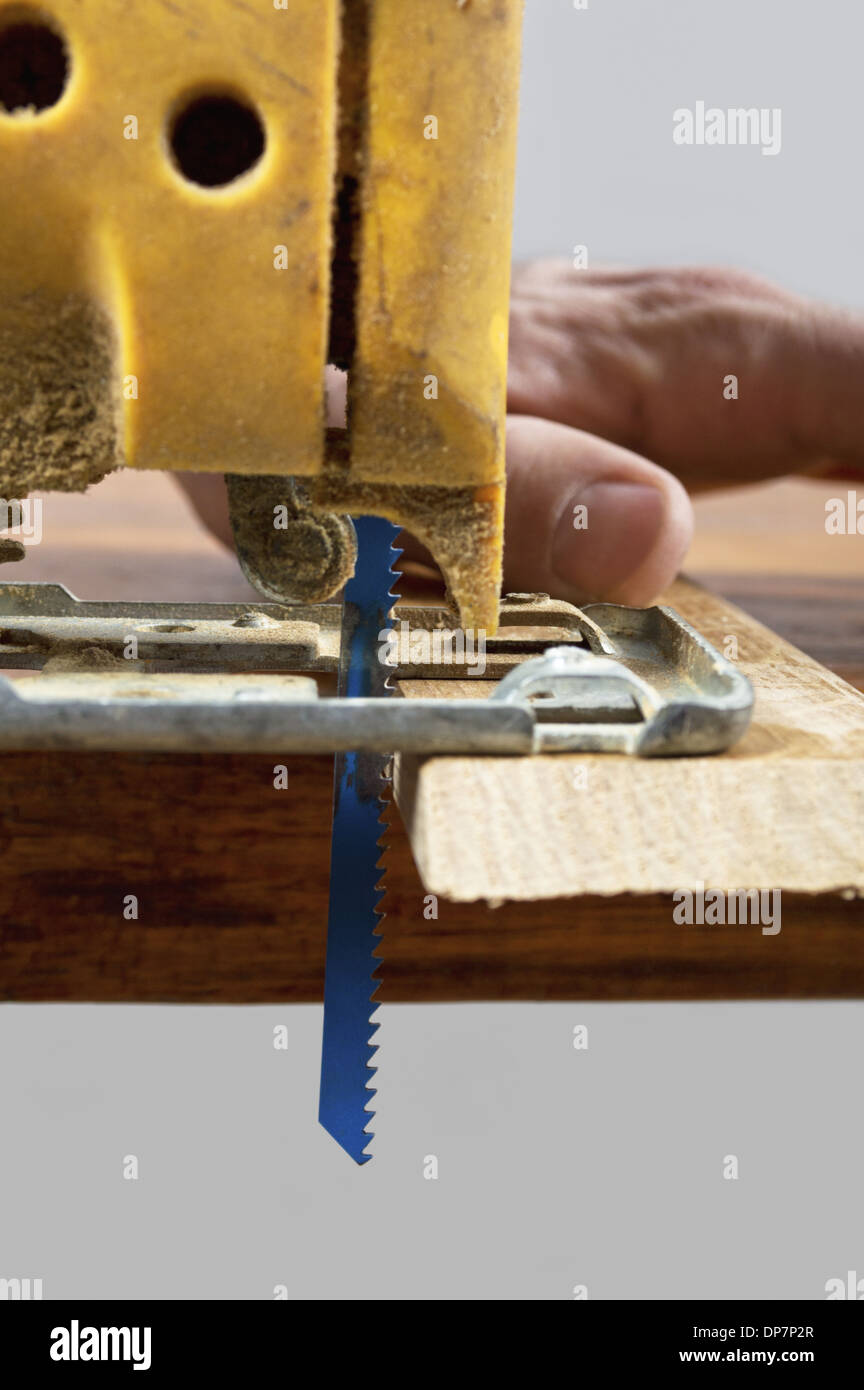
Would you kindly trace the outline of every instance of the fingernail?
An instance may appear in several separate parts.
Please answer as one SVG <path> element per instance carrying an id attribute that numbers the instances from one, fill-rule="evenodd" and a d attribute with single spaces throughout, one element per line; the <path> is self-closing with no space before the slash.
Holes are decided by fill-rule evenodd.
<path id="1" fill-rule="evenodd" d="M 634 574 L 655 546 L 664 522 L 666 501 L 659 489 L 648 485 L 606 479 L 589 484 L 572 496 L 557 526 L 552 540 L 550 566 L 559 580 L 586 598 L 609 597 L 616 588 Z"/>

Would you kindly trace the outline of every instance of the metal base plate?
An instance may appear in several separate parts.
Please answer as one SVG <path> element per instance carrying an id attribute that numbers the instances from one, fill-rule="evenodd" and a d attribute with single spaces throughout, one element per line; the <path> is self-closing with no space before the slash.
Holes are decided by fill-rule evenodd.
<path id="1" fill-rule="evenodd" d="M 596 604 L 581 610 L 543 595 L 510 595 L 502 603 L 500 633 L 482 644 L 483 661 L 466 662 L 465 635 L 453 626 L 453 614 L 440 607 L 398 607 L 395 640 L 382 644 L 381 661 L 394 679 L 504 679 L 488 699 L 321 699 L 312 676 L 338 669 L 341 615 L 340 605 L 80 603 L 59 584 L 0 584 L 0 667 L 42 670 L 38 677 L 0 681 L 0 748 L 96 748 L 104 750 L 329 752 L 358 749 L 380 752 L 451 753 L 626 752 L 645 756 L 716 752 L 729 747 L 748 726 L 754 697 L 748 680 L 673 610 Z"/>

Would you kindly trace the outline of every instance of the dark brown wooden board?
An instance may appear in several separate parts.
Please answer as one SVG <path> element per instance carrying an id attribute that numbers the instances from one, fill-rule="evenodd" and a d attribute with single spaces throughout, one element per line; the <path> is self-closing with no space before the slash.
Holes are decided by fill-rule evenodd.
<path id="1" fill-rule="evenodd" d="M 318 1001 L 322 997 L 332 765 L 327 758 L 290 759 L 288 791 L 274 791 L 271 758 L 13 754 L 0 759 L 2 782 L 0 909 L 0 997 L 9 1000 L 163 1001 L 237 1003 Z M 684 927 L 673 924 L 668 896 L 577 899 L 503 905 L 437 903 L 438 920 L 423 916 L 430 909 L 397 813 L 386 858 L 388 891 L 382 943 L 382 1002 L 450 1000 L 855 997 L 864 993 L 864 925 L 861 900 L 784 894 L 780 936 L 764 937 L 758 927 Z M 139 899 L 139 920 L 123 920 L 123 902 L 130 893 Z"/>

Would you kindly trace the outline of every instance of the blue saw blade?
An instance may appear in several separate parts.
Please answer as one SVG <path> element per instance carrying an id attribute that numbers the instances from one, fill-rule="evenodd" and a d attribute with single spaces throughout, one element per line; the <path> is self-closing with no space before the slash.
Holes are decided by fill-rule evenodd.
<path id="1" fill-rule="evenodd" d="M 368 1109 L 376 1092 L 370 1081 L 376 1069 L 371 1059 L 377 1048 L 371 1040 L 379 1025 L 371 1023 L 372 998 L 379 985 L 372 979 L 377 963 L 373 955 L 378 942 L 380 879 L 382 793 L 388 757 L 377 754 L 352 752 L 336 755 L 335 768 L 319 1122 L 359 1165 L 372 1157 L 364 1152 L 373 1137 L 366 1128 L 375 1113 Z M 345 698 L 387 696 L 387 666 L 379 658 L 383 632 L 392 626 L 394 562 L 402 552 L 393 545 L 400 528 L 381 518 L 363 517 L 355 521 L 358 549 L 355 573 L 344 590 L 338 694 Z"/>

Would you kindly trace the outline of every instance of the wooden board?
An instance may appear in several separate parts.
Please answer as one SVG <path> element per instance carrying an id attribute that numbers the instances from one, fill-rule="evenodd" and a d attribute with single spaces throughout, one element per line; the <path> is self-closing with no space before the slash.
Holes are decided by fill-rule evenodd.
<path id="1" fill-rule="evenodd" d="M 710 589 L 719 590 L 726 599 L 742 606 L 752 618 L 756 619 L 860 690 L 864 688 L 864 579 L 850 576 L 827 577 L 809 574 L 763 575 L 746 572 L 722 577 L 708 576 L 705 581 Z"/>
<path id="2" fill-rule="evenodd" d="M 0 999 L 23 1001 L 68 1000 L 209 1003 L 289 1003 L 321 1001 L 323 990 L 332 762 L 325 758 L 290 759 L 288 791 L 272 789 L 272 760 L 259 758 L 13 754 L 0 759 L 4 791 L 0 820 L 4 871 L 0 878 Z M 380 1001 L 813 997 L 864 995 L 863 905 L 835 896 L 784 895 L 781 933 L 764 937 L 758 927 L 682 927 L 673 923 L 669 896 L 651 895 L 510 903 L 494 911 L 482 903 L 430 903 L 397 815 L 389 832 Z M 132 893 L 138 898 L 138 920 L 123 918 L 124 900 Z"/>
<path id="3" fill-rule="evenodd" d="M 719 757 L 636 760 L 622 756 L 572 754 L 513 759 L 451 757 L 400 761 L 397 769 L 397 797 L 411 837 L 416 862 L 429 891 L 458 902 L 554 899 L 584 894 L 665 893 L 702 886 L 724 890 L 754 888 L 813 893 L 864 890 L 864 696 L 734 606 L 686 581 L 678 581 L 664 598 L 725 654 L 735 642 L 736 661 L 755 684 L 756 706 L 752 726 L 739 745 Z M 413 681 L 401 686 L 407 696 L 454 693 L 452 682 Z M 460 694 L 480 693 L 474 682 L 460 682 Z"/>

